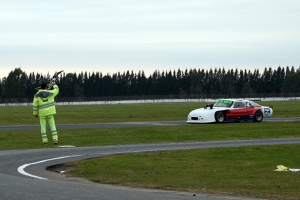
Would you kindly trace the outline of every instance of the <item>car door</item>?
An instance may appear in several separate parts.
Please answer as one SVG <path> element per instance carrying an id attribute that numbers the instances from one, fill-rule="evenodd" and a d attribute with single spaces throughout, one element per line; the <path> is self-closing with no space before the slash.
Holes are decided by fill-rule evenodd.
<path id="1" fill-rule="evenodd" d="M 228 113 L 227 117 L 230 118 L 237 118 L 243 116 L 248 115 L 249 111 L 248 107 L 247 109 L 246 107 L 246 103 L 242 101 L 236 101 L 238 102 L 234 102 L 232 109 L 228 111 Z"/>
<path id="2" fill-rule="evenodd" d="M 247 111 L 247 115 L 253 115 L 257 109 L 258 108 L 255 109 L 253 105 L 249 102 L 245 102 Z"/>

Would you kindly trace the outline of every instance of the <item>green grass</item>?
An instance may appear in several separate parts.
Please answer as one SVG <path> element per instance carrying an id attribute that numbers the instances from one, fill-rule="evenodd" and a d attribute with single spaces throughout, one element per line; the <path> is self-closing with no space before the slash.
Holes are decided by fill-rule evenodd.
<path id="1" fill-rule="evenodd" d="M 114 105 L 110 104 L 104 105 L 93 105 L 71 106 L 56 106 L 57 112 L 55 119 L 57 124 L 68 124 L 91 123 L 113 122 L 150 121 L 186 120 L 188 114 L 191 110 L 205 106 L 206 102 L 201 102 L 197 103 L 193 102 L 186 102 L 184 103 L 161 103 L 129 104 L 118 104 Z M 38 120 L 34 118 L 31 106 L 7 106 L 3 107 L 0 107 L 0 125 L 17 125 L 38 124 Z M 275 101 L 273 102 L 258 102 L 263 105 L 272 105 L 274 108 L 274 117 L 291 117 L 300 116 L 300 101 Z"/>
<path id="2" fill-rule="evenodd" d="M 267 198 L 272 199 L 298 199 L 300 194 L 299 185 L 299 173 L 279 172 L 273 172 L 277 165 L 282 164 L 294 168 L 300 168 L 300 162 L 298 157 L 299 145 L 276 145 L 270 146 L 225 148 L 173 151 L 131 155 L 113 156 L 76 162 L 67 163 L 71 170 L 70 174 L 86 178 L 93 177 L 92 181 L 104 183 L 141 187 L 209 193 Z M 60 145 L 91 146 L 124 144 L 168 142 L 183 142 L 221 140 L 255 139 L 289 137 L 298 137 L 300 128 L 300 122 L 281 122 L 277 123 L 237 123 L 215 124 L 189 124 L 178 126 L 137 127 L 86 129 L 66 129 L 58 130 Z M 198 103 L 171 103 L 137 104 L 98 105 L 82 106 L 57 106 L 57 114 L 55 118 L 57 124 L 95 123 L 110 122 L 151 121 L 162 121 L 185 120 L 188 113 L 195 108 L 204 107 L 205 102 Z M 39 130 L 24 130 L 20 131 L 0 131 L 0 150 L 43 148 L 54 148 L 54 145 L 43 146 Z M 0 108 L 0 126 L 11 125 L 39 124 L 38 120 L 33 117 L 31 106 L 7 106 Z M 283 101 L 281 102 L 259 102 L 263 105 L 274 105 L 274 117 L 300 117 L 300 101 Z"/>
<path id="3" fill-rule="evenodd" d="M 265 146 L 243 147 L 189 150 L 160 152 L 141 154 L 121 155 L 105 157 L 86 161 L 79 161 L 66 164 L 70 167 L 77 166 L 68 173 L 78 177 L 83 177 L 96 183 L 114 184 L 133 187 L 137 187 L 185 191 L 201 193 L 207 193 L 227 195 L 255 197 L 273 199 L 299 199 L 299 195 L 300 173 L 290 172 L 273 172 L 277 165 L 282 164 L 292 167 L 300 167 L 299 152 L 299 145 L 276 145 L 272 146 Z"/>
<path id="4" fill-rule="evenodd" d="M 68 124 L 91 123 L 114 122 L 146 121 L 154 121 L 177 120 L 186 120 L 188 113 L 193 109 L 197 108 L 200 104 L 191 103 L 193 104 L 185 103 L 160 103 L 156 104 L 120 104 L 114 105 L 110 104 L 104 105 L 93 105 L 71 106 L 56 106 L 57 114 L 55 117 L 56 122 L 60 124 Z M 11 125 L 18 124 L 16 125 L 29 124 L 38 124 L 32 113 L 32 107 L 28 106 L 21 107 L 7 106 L 2 108 L 1 107 L 0 118 L 1 118 L 0 125 Z M 200 105 L 202 108 L 205 104 L 201 103 Z"/>

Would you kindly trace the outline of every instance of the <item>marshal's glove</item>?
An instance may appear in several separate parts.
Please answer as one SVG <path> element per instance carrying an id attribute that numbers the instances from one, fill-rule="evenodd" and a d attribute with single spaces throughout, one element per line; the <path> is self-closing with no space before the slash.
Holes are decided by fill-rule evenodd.
<path id="1" fill-rule="evenodd" d="M 51 84 L 54 85 L 55 84 L 56 78 L 54 78 L 51 80 Z"/>

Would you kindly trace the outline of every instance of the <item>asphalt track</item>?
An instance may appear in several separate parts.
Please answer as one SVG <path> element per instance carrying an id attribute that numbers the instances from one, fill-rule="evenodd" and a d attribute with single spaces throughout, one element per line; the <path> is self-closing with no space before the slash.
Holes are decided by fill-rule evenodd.
<path id="1" fill-rule="evenodd" d="M 300 144 L 300 138 L 281 138 L 279 139 L 249 140 L 240 140 L 201 142 L 175 143 L 142 144 L 130 145 L 121 145 L 86 147 L 35 149 L 31 150 L 9 151 L 0 151 L 0 199 L 22 199 L 26 200 L 45 199 L 77 199 L 124 200 L 151 199 L 161 200 L 170 199 L 174 200 L 189 199 L 213 200 L 228 199 L 252 199 L 250 198 L 243 198 L 203 194 L 198 194 L 183 192 L 139 189 L 98 184 L 73 178 L 67 178 L 60 174 L 47 171 L 45 167 L 71 161 L 120 154 L 140 153 L 156 151 L 166 151 L 171 150 L 228 147 L 283 144 Z M 58 125 L 59 129 L 68 128 L 100 128 L 138 126 L 166 126 L 187 124 L 183 121 L 171 122 L 139 122 L 117 123 L 82 124 Z M 0 126 L 0 130 L 12 130 L 39 129 L 39 126 Z M 272 118 L 262 122 L 291 121 L 299 121 L 300 118 L 296 118 L 278 119 Z"/>

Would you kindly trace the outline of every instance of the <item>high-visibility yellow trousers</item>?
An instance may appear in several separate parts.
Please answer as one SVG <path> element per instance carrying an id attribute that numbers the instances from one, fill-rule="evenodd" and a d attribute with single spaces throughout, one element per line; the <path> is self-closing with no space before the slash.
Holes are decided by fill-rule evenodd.
<path id="1" fill-rule="evenodd" d="M 54 117 L 53 115 L 47 115 L 49 116 L 45 116 L 41 117 L 40 115 L 40 123 L 41 129 L 42 141 L 44 142 L 48 142 L 48 139 L 46 131 L 46 127 L 47 121 L 48 121 L 52 135 L 52 139 L 58 141 L 58 134 L 57 134 L 55 122 Z"/>

